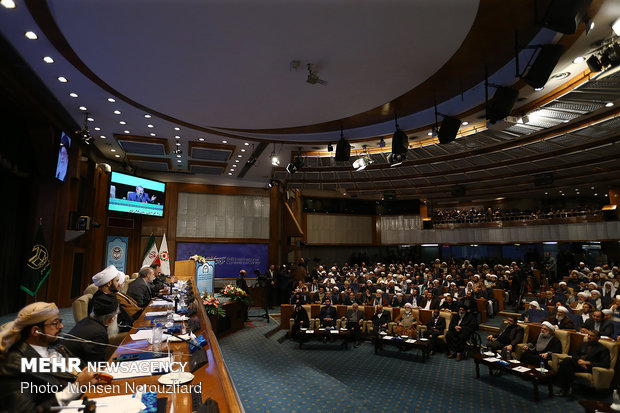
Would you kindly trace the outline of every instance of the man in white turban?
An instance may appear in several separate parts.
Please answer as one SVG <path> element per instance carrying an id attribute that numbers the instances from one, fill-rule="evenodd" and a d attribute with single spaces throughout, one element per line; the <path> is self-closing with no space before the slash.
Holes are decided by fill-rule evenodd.
<path id="1" fill-rule="evenodd" d="M 103 270 L 92 277 L 93 282 L 98 288 L 89 302 L 88 309 L 88 314 L 91 315 L 93 311 L 94 305 L 99 299 L 105 296 L 112 297 L 119 292 L 121 283 L 124 283 L 126 276 L 123 272 L 119 271 L 114 265 L 110 265 Z M 117 326 L 112 326 L 111 330 L 115 330 L 124 332 L 129 330 L 133 324 L 134 318 L 125 310 L 125 306 L 121 306 L 116 323 L 119 325 Z"/>
<path id="2" fill-rule="evenodd" d="M 519 359 L 524 363 L 538 366 L 541 361 L 545 364 L 551 360 L 551 353 L 562 353 L 562 347 L 561 343 L 557 337 L 555 337 L 555 328 L 549 321 L 544 321 L 539 334 L 535 337 L 531 335 L 527 344 L 523 344 L 521 347 L 522 354 L 521 352 Z"/>
<path id="3" fill-rule="evenodd" d="M 571 318 L 568 317 L 569 311 L 566 307 L 562 306 L 558 306 L 555 315 L 549 316 L 546 320 L 557 328 L 562 329 L 575 329 L 575 325 Z"/>
<path id="4" fill-rule="evenodd" d="M 80 386 L 95 382 L 94 373 L 84 370 L 77 375 L 69 372 L 35 373 L 27 371 L 22 372 L 21 363 L 22 359 L 35 359 L 42 358 L 59 359 L 65 366 L 69 367 L 68 360 L 72 355 L 65 347 L 56 345 L 63 326 L 60 318 L 58 309 L 54 303 L 36 302 L 23 308 L 17 315 L 15 320 L 2 326 L 0 333 L 0 350 L 2 354 L 0 365 L 0 405 L 3 410 L 13 412 L 33 412 L 40 408 L 46 408 L 52 406 L 64 406 L 70 401 L 77 398 L 82 394 L 72 392 L 68 384 L 76 381 Z M 32 391 L 39 386 L 53 386 L 49 392 Z M 55 387 L 59 390 L 54 392 Z"/>

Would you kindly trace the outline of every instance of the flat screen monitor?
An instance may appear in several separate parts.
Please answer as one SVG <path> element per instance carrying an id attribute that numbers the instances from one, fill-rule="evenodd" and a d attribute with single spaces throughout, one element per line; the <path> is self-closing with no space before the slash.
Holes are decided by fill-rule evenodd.
<path id="1" fill-rule="evenodd" d="M 71 144 L 71 140 L 63 131 L 61 135 L 61 140 L 59 150 L 57 164 L 56 173 L 55 177 L 59 180 L 64 182 L 66 177 L 67 170 L 69 159 L 69 151 Z"/>
<path id="2" fill-rule="evenodd" d="M 140 177 L 112 171 L 111 175 L 108 208 L 109 211 L 114 211 L 162 217 L 164 213 L 165 195 L 165 183 Z"/>

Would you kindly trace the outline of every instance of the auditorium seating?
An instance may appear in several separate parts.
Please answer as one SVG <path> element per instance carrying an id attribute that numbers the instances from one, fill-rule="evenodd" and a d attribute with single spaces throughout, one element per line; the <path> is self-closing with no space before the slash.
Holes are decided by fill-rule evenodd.
<path id="1" fill-rule="evenodd" d="M 608 348 L 610 352 L 610 368 L 592 367 L 592 373 L 579 372 L 575 374 L 574 382 L 599 390 L 605 390 L 609 389 L 615 374 L 615 369 L 618 353 L 618 344 L 609 340 L 600 340 L 599 342 Z M 567 354 L 553 354 L 552 363 L 552 370 L 557 371 L 561 361 L 571 356 Z"/>
<path id="2" fill-rule="evenodd" d="M 75 323 L 76 323 L 88 316 L 88 305 L 93 295 L 89 293 L 85 293 L 85 294 L 76 299 L 72 304 L 72 309 L 74 317 Z M 96 286 L 95 289 L 96 292 Z"/>

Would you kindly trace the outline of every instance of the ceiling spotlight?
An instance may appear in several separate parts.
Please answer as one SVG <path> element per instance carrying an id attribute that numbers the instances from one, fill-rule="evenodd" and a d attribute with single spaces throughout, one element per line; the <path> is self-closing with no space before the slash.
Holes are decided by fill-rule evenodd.
<path id="1" fill-rule="evenodd" d="M 303 166 L 304 161 L 302 157 L 298 156 L 293 160 L 294 161 L 287 165 L 286 170 L 290 175 L 294 174 L 296 171 L 300 170 Z"/>
<path id="2" fill-rule="evenodd" d="M 112 113 L 119 115 L 117 114 L 121 114 L 122 113 L 118 110 L 116 110 Z"/>
<path id="3" fill-rule="evenodd" d="M 251 166 L 256 162 L 257 158 L 253 156 L 250 156 L 246 163 L 246 166 L 250 167 Z"/>
<path id="4" fill-rule="evenodd" d="M 150 133 L 150 136 L 156 136 L 156 133 Z"/>
<path id="5" fill-rule="evenodd" d="M 408 137 L 405 132 L 402 131 L 399 127 L 396 115 L 395 116 L 395 127 L 396 129 L 392 137 L 392 154 L 402 154 L 408 152 Z"/>
<path id="6" fill-rule="evenodd" d="M 179 148 L 176 149 L 172 152 L 177 155 L 181 155 L 183 153 L 181 149 Z"/>
<path id="7" fill-rule="evenodd" d="M 274 151 L 270 154 L 271 162 L 272 166 L 278 166 L 280 165 L 280 161 L 278 156 L 275 151 L 275 142 L 274 145 Z"/>
<path id="8" fill-rule="evenodd" d="M 176 142 L 175 144 L 176 146 L 180 146 L 182 144 L 180 142 Z"/>
<path id="9" fill-rule="evenodd" d="M 245 146 L 249 146 L 249 143 L 247 142 L 244 143 Z"/>
<path id="10" fill-rule="evenodd" d="M 90 117 L 89 118 L 88 116 L 87 121 L 92 122 L 94 121 L 94 118 Z"/>
<path id="11" fill-rule="evenodd" d="M 605 105 L 605 107 L 610 107 L 614 106 L 614 103 L 612 102 L 607 102 Z"/>
<path id="12" fill-rule="evenodd" d="M 95 127 L 94 129 L 95 131 L 99 131 L 102 129 L 99 127 Z"/>
<path id="13" fill-rule="evenodd" d="M 93 141 L 94 140 L 89 131 L 88 126 L 88 119 L 89 115 L 87 112 L 85 117 L 84 124 L 84 125 L 82 129 L 75 132 L 75 134 L 79 136 L 86 145 L 90 145 Z"/>
<path id="14" fill-rule="evenodd" d="M 120 158 L 121 156 L 118 154 L 115 155 L 116 158 Z"/>
<path id="15" fill-rule="evenodd" d="M 180 131 L 180 128 L 178 127 L 174 127 L 174 130 L 179 131 Z"/>
<path id="16" fill-rule="evenodd" d="M 126 134 L 129 134 L 131 132 L 128 130 L 124 130 L 125 135 Z"/>
<path id="17" fill-rule="evenodd" d="M 579 64 L 585 61 L 585 58 L 583 56 L 580 56 L 576 57 L 573 61 L 574 64 Z"/>
<path id="18" fill-rule="evenodd" d="M 406 153 L 400 154 L 396 154 L 392 153 L 387 156 L 388 163 L 390 164 L 390 167 L 394 167 L 402 164 L 403 162 L 406 158 Z"/>
<path id="19" fill-rule="evenodd" d="M 12 0 L 1 0 L 0 3 L 3 6 L 8 9 L 11 9 L 16 7 L 16 5 L 14 1 Z"/>
<path id="20" fill-rule="evenodd" d="M 25 34 L 26 37 L 31 40 L 35 40 L 38 39 L 38 35 L 31 31 L 27 31 Z"/>
<path id="21" fill-rule="evenodd" d="M 612 29 L 616 35 L 616 36 L 620 36 L 620 18 L 619 18 L 613 22 L 611 26 L 612 28 Z"/>
<path id="22" fill-rule="evenodd" d="M 470 123 L 467 121 L 463 121 L 462 124 L 464 126 L 466 126 Z"/>
<path id="23" fill-rule="evenodd" d="M 119 124 L 124 125 L 126 125 L 126 122 L 124 121 L 119 121 Z"/>
<path id="24" fill-rule="evenodd" d="M 183 161 L 179 159 L 178 158 L 177 162 L 180 163 Z"/>
<path id="25" fill-rule="evenodd" d="M 151 118 L 151 115 L 149 114 L 145 114 L 144 117 L 148 119 L 149 118 Z"/>
<path id="26" fill-rule="evenodd" d="M 227 140 L 222 140 L 222 143 L 225 144 L 227 143 Z"/>
<path id="27" fill-rule="evenodd" d="M 49 56 L 45 56 L 43 59 L 46 63 L 50 64 L 54 63 L 54 62 L 53 58 Z"/>
<path id="28" fill-rule="evenodd" d="M 151 124 L 147 124 L 148 129 L 149 128 L 153 128 L 155 126 Z"/>
<path id="29" fill-rule="evenodd" d="M 71 92 L 73 93 L 68 94 L 73 98 L 77 98 L 78 96 L 78 94 Z"/>
<path id="30" fill-rule="evenodd" d="M 541 91 L 545 88 L 541 86 L 542 87 L 538 87 L 534 88 L 534 91 Z"/>
<path id="31" fill-rule="evenodd" d="M 199 141 L 203 142 L 205 139 L 203 138 L 199 138 Z"/>
<path id="32" fill-rule="evenodd" d="M 354 167 L 355 171 L 361 171 L 365 169 L 367 165 L 364 158 L 362 157 L 361 157 L 356 160 L 355 160 L 353 164 L 353 169 Z"/>
<path id="33" fill-rule="evenodd" d="M 64 83 L 68 82 L 68 81 L 65 77 L 61 76 L 57 78 L 59 82 Z"/>
<path id="34" fill-rule="evenodd" d="M 85 111 L 88 109 L 84 106 L 81 106 L 80 105 L 79 110 L 83 111 Z"/>
<path id="35" fill-rule="evenodd" d="M 111 98 L 106 99 L 109 101 L 107 102 L 114 103 L 115 101 L 115 99 Z"/>

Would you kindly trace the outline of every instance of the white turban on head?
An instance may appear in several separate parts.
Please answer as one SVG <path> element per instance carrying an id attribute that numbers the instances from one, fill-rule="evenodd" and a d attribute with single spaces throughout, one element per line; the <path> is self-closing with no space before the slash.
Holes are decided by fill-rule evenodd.
<path id="1" fill-rule="evenodd" d="M 563 312 L 567 314 L 569 313 L 569 311 L 566 307 L 562 306 L 559 306 L 557 309 L 558 312 L 562 311 Z"/>
<path id="2" fill-rule="evenodd" d="M 94 281 L 95 286 L 99 287 L 111 281 L 118 276 L 120 281 L 119 271 L 114 265 L 110 265 L 100 272 L 96 274 L 92 277 L 93 283 Z"/>
<path id="3" fill-rule="evenodd" d="M 555 330 L 555 326 L 550 323 L 551 322 L 545 321 L 541 324 L 546 327 L 553 333 Z"/>
<path id="4" fill-rule="evenodd" d="M 43 322 L 58 315 L 59 311 L 57 307 L 54 303 L 36 302 L 25 307 L 17 313 L 17 317 L 14 321 L 4 324 L 0 333 L 0 351 L 6 351 L 16 342 L 21 338 L 20 333 L 25 327 Z"/>

